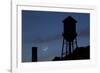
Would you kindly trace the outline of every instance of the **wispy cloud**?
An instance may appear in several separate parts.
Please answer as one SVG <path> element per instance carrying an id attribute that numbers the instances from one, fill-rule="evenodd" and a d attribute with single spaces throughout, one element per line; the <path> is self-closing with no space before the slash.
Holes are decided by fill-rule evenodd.
<path id="1" fill-rule="evenodd" d="M 34 37 L 32 42 L 35 43 L 43 43 L 52 41 L 57 40 L 62 38 L 62 34 L 56 34 L 56 35 L 44 37 L 41 37 L 37 36 L 39 37 Z"/>
<path id="2" fill-rule="evenodd" d="M 48 49 L 48 46 L 46 46 L 43 50 L 45 53 Z"/>
<path id="3" fill-rule="evenodd" d="M 79 32 L 78 35 L 80 37 L 87 37 L 88 36 L 89 38 L 90 32 L 89 28 L 88 28 L 84 29 L 84 30 Z"/>

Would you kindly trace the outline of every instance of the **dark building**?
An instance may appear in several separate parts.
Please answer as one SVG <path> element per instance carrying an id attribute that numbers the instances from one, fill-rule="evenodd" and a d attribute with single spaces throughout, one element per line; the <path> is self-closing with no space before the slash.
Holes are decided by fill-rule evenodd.
<path id="1" fill-rule="evenodd" d="M 90 59 L 90 46 L 88 45 L 89 46 L 82 47 L 78 47 L 73 51 L 74 52 L 70 54 L 61 58 L 62 57 L 54 57 L 53 61 L 57 61 L 70 60 L 86 60 Z"/>
<path id="2" fill-rule="evenodd" d="M 37 62 L 37 47 L 32 47 L 32 62 Z"/>

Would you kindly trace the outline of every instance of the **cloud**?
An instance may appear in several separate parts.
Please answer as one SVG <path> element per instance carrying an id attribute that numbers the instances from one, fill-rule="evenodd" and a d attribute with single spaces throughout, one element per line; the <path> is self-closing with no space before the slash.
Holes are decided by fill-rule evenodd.
<path id="1" fill-rule="evenodd" d="M 90 36 L 90 32 L 89 29 L 87 29 L 78 33 L 78 36 L 85 37 L 89 37 Z"/>
<path id="2" fill-rule="evenodd" d="M 56 34 L 52 36 L 51 36 L 39 37 L 41 36 L 34 37 L 32 42 L 35 43 L 43 43 L 52 41 L 57 40 L 62 38 L 62 34 Z"/>
<path id="3" fill-rule="evenodd" d="M 45 47 L 43 50 L 45 53 L 48 49 L 48 47 Z"/>

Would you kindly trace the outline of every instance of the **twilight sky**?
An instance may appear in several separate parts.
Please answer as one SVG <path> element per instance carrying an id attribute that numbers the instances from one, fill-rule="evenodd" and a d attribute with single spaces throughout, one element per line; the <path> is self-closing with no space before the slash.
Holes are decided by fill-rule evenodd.
<path id="1" fill-rule="evenodd" d="M 78 46 L 85 46 L 89 45 L 90 41 L 90 14 L 88 13 L 79 13 L 63 12 L 55 12 L 39 11 L 34 11 L 22 10 L 22 62 L 31 62 L 32 52 L 31 54 L 32 50 L 31 52 L 32 47 L 38 47 L 38 60 L 41 61 L 48 61 L 52 60 L 55 56 L 59 56 L 61 55 L 62 41 L 63 24 L 63 22 L 62 22 L 66 17 L 71 16 L 75 19 L 76 19 L 77 23 L 76 24 L 78 36 L 77 35 Z"/>

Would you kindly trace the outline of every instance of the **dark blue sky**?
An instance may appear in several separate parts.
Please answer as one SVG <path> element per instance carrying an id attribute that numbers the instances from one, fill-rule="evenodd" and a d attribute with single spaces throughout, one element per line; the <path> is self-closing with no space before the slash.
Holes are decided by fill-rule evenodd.
<path id="1" fill-rule="evenodd" d="M 67 16 L 72 16 L 73 18 L 77 20 L 77 24 L 76 24 L 78 36 L 78 46 L 85 46 L 89 45 L 90 37 L 90 14 L 88 13 L 78 13 L 64 12 L 66 13 L 62 12 L 54 12 L 38 11 L 34 11 L 22 10 L 22 61 L 25 62 L 31 62 L 31 56 L 32 58 L 31 53 L 32 55 L 31 51 L 32 47 L 36 46 L 37 48 L 38 46 L 38 60 L 41 61 L 47 61 L 51 60 L 56 56 L 60 56 L 61 54 L 62 40 L 63 24 L 62 22 L 64 18 L 69 17 Z"/>

